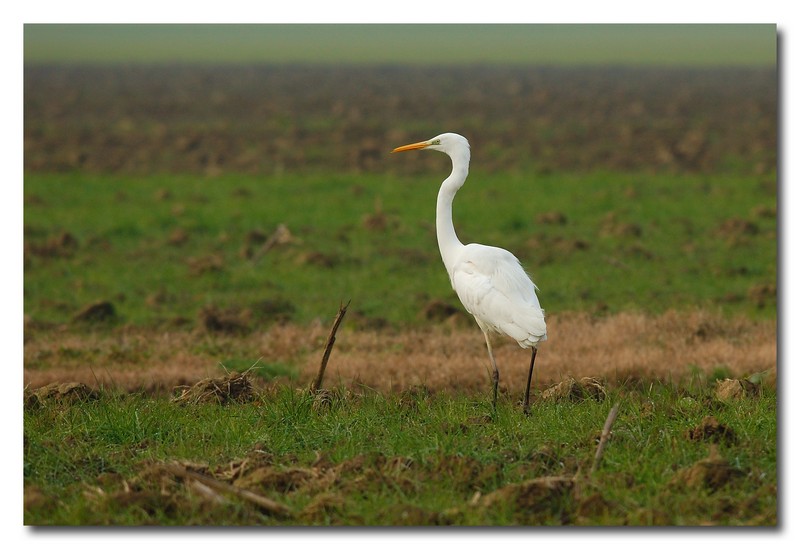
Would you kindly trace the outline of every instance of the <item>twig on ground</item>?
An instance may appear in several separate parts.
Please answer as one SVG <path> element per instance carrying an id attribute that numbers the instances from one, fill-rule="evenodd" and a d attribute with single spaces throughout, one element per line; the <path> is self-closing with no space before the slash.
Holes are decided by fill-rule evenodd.
<path id="1" fill-rule="evenodd" d="M 321 388 L 325 371 L 332 349 L 336 339 L 336 332 L 345 315 L 350 303 L 348 300 L 348 303 L 340 306 L 338 313 L 335 319 L 330 332 L 317 376 L 310 388 L 311 392 L 314 393 L 318 392 Z"/>
<path id="2" fill-rule="evenodd" d="M 197 482 L 209 488 L 214 491 L 233 495 L 247 501 L 255 504 L 268 514 L 280 517 L 291 517 L 293 514 L 290 508 L 278 502 L 245 489 L 239 488 L 187 469 L 177 464 L 166 464 L 165 467 L 168 472 L 178 477 Z"/>
<path id="3" fill-rule="evenodd" d="M 291 242 L 292 236 L 285 224 L 279 224 L 273 234 L 268 238 L 257 252 L 253 255 L 252 259 L 253 263 L 257 263 L 264 255 L 277 245 Z"/>
<path id="4" fill-rule="evenodd" d="M 617 416 L 619 408 L 619 402 L 613 406 L 608 415 L 604 425 L 591 469 L 589 474 L 593 474 L 597 468 L 600 462 L 611 432 L 611 428 Z"/>

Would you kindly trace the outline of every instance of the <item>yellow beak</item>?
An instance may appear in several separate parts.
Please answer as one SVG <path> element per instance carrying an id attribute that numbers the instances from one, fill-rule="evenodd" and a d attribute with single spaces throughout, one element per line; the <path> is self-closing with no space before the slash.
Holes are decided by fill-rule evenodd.
<path id="1" fill-rule="evenodd" d="M 431 143 L 428 141 L 422 141 L 424 142 L 419 142 L 398 147 L 391 151 L 393 153 L 422 149 L 428 147 Z"/>

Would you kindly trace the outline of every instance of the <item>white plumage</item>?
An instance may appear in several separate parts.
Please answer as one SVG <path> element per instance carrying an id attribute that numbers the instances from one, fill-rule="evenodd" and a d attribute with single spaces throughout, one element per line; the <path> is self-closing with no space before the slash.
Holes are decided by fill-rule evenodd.
<path id="1" fill-rule="evenodd" d="M 437 199 L 436 224 L 439 249 L 453 287 L 466 310 L 472 314 L 484 334 L 493 371 L 494 404 L 496 408 L 497 390 L 499 376 L 492 350 L 489 333 L 493 331 L 515 339 L 522 348 L 532 348 L 532 353 L 527 386 L 523 404 L 526 414 L 528 410 L 531 378 L 538 344 L 547 339 L 545 318 L 536 293 L 537 288 L 513 254 L 501 248 L 472 243 L 464 246 L 457 238 L 452 220 L 452 203 L 456 193 L 464 183 L 468 174 L 470 155 L 469 143 L 464 137 L 453 133 L 446 133 L 429 140 L 396 148 L 392 152 L 425 149 L 441 151 L 451 157 L 453 168 L 449 177 L 443 181 Z"/>

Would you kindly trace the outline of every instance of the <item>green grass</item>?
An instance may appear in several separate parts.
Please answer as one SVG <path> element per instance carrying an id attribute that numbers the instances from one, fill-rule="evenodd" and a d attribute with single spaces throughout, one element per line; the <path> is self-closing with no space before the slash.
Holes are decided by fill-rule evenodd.
<path id="1" fill-rule="evenodd" d="M 253 323 L 265 321 L 275 310 L 299 322 L 329 318 L 339 304 L 350 299 L 360 318 L 402 326 L 420 323 L 420 312 L 430 300 L 441 299 L 458 306 L 439 258 L 434 231 L 434 205 L 439 182 L 448 167 L 444 158 L 441 172 L 419 176 L 310 174 L 261 177 L 230 175 L 214 178 L 183 176 L 26 175 L 24 191 L 25 272 L 24 309 L 28 319 L 44 323 L 65 324 L 83 305 L 100 299 L 113 302 L 120 321 L 145 326 L 195 321 L 204 307 L 250 311 Z M 475 170 L 455 201 L 455 224 L 461 239 L 505 247 L 518 255 L 539 286 L 541 303 L 548 312 L 646 310 L 654 313 L 672 308 L 709 307 L 757 318 L 775 317 L 776 203 L 774 182 L 769 176 L 638 174 L 538 174 L 487 175 Z M 250 257 L 281 222 L 287 225 L 295 241 L 273 249 L 257 262 Z"/>
<path id="2" fill-rule="evenodd" d="M 407 392 L 400 395 L 336 393 L 329 407 L 315 408 L 312 397 L 285 386 L 248 404 L 177 406 L 166 399 L 137 395 L 102 394 L 98 400 L 25 409 L 24 479 L 27 492 L 25 524 L 82 524 L 265 524 L 349 524 L 353 525 L 442 524 L 473 525 L 551 524 L 636 525 L 659 524 L 775 525 L 777 520 L 776 394 L 766 388 L 753 398 L 723 403 L 712 398 L 712 379 L 695 376 L 691 383 L 676 387 L 666 384 L 618 387 L 602 402 L 536 402 L 529 418 L 507 399 L 501 399 L 495 419 L 488 416 L 489 402 L 481 397 Z M 286 505 L 297 514 L 282 520 L 260 513 L 256 507 L 232 496 L 212 505 L 187 486 L 155 474 L 148 467 L 165 461 L 186 460 L 219 473 L 246 456 L 266 463 L 279 473 L 293 470 L 335 472 L 335 480 L 278 485 L 263 484 L 255 490 Z M 674 484 L 677 473 L 710 455 L 711 441 L 690 439 L 686 434 L 710 413 L 735 433 L 735 439 L 718 447 L 721 457 L 739 473 L 719 488 Z M 504 486 L 543 476 L 571 477 L 577 473 L 580 480 L 576 490 L 534 505 L 502 500 L 489 507 L 468 504 L 478 490 L 485 496 Z M 612 404 L 620 403 L 620 412 L 599 470 L 589 476 L 599 434 Z M 321 501 L 335 502 L 320 514 L 311 510 Z"/>

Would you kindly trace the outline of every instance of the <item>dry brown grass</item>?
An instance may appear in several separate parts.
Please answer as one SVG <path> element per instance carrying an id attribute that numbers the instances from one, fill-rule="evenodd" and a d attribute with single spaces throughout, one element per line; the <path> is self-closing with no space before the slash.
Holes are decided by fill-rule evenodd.
<path id="1" fill-rule="evenodd" d="M 234 357 L 267 364 L 274 362 L 293 364 L 301 370 L 297 383 L 307 386 L 316 374 L 330 327 L 318 322 L 309 326 L 276 325 L 263 333 L 233 334 L 184 331 L 160 332 L 122 328 L 112 332 L 26 331 L 24 383 L 33 389 L 53 382 L 77 381 L 92 387 L 102 386 L 164 393 L 179 385 L 190 385 L 201 379 L 220 375 L 219 364 Z M 656 316 L 633 312 L 598 318 L 583 314 L 552 315 L 548 318 L 549 340 L 540 347 L 533 383 L 537 390 L 571 376 L 577 378 L 585 376 L 604 378 L 613 383 L 630 379 L 677 380 L 689 374 L 691 366 L 707 372 L 724 366 L 734 377 L 776 368 L 776 322 L 729 318 L 703 311 L 671 312 Z M 401 331 L 359 331 L 348 327 L 345 320 L 328 364 L 325 386 L 362 384 L 380 391 L 400 391 L 419 385 L 438 391 L 476 391 L 488 388 L 488 363 L 484 341 L 478 328 L 444 324 Z M 521 391 L 526 380 L 529 352 L 509 340 L 497 339 L 495 354 L 501 374 L 501 390 Z"/>

